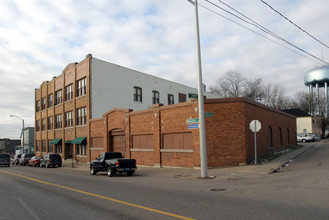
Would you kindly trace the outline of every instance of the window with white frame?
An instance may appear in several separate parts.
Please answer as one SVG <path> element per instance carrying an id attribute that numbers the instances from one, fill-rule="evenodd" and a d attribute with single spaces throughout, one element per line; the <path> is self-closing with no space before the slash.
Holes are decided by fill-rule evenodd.
<path id="1" fill-rule="evenodd" d="M 170 94 L 168 94 L 168 105 L 170 105 L 174 104 L 174 95 Z"/>
<path id="2" fill-rule="evenodd" d="M 86 94 L 87 78 L 85 77 L 77 81 L 77 93 L 76 97 L 82 96 Z"/>
<path id="3" fill-rule="evenodd" d="M 141 102 L 142 102 L 142 88 L 138 87 L 134 87 L 134 101 Z"/>
<path id="4" fill-rule="evenodd" d="M 63 128 L 62 127 L 62 114 L 59 114 L 55 116 L 55 129 Z"/>
<path id="5" fill-rule="evenodd" d="M 61 104 L 62 102 L 62 90 L 59 90 L 55 92 L 55 105 Z"/>
<path id="6" fill-rule="evenodd" d="M 152 104 L 156 104 L 159 103 L 159 92 L 157 91 L 152 91 Z"/>
<path id="7" fill-rule="evenodd" d="M 76 145 L 77 149 L 76 148 L 77 152 L 77 155 L 86 155 L 86 147 L 87 149 L 86 144 L 78 144 Z"/>
<path id="8" fill-rule="evenodd" d="M 73 111 L 68 111 L 70 112 L 65 112 L 65 127 L 72 127 L 73 125 Z"/>
<path id="9" fill-rule="evenodd" d="M 77 109 L 77 120 L 76 124 L 79 125 L 85 125 L 87 120 L 87 107 L 85 107 Z"/>
<path id="10" fill-rule="evenodd" d="M 48 97 L 48 108 L 53 106 L 53 94 L 49 94 Z"/>
<path id="11" fill-rule="evenodd" d="M 65 87 L 65 101 L 68 101 L 73 99 L 73 84 L 71 84 Z"/>

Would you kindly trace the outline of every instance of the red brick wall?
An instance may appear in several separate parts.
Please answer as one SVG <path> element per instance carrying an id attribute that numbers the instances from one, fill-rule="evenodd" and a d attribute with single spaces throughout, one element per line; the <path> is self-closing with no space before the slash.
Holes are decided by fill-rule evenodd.
<path id="1" fill-rule="evenodd" d="M 205 112 L 213 113 L 213 117 L 205 117 L 206 125 L 206 136 L 208 161 L 208 166 L 213 167 L 223 166 L 230 165 L 237 165 L 241 163 L 245 163 L 246 159 L 246 148 L 245 127 L 244 102 L 229 102 L 225 103 L 221 103 L 205 104 Z"/>
<path id="2" fill-rule="evenodd" d="M 104 120 L 91 120 L 91 138 L 96 137 L 104 137 L 104 151 L 109 150 L 109 136 L 111 131 L 115 129 L 119 129 L 123 130 L 126 136 L 128 157 L 137 159 L 138 165 L 185 167 L 200 167 L 199 129 L 188 129 L 187 119 L 198 118 L 198 110 L 196 102 L 190 102 L 167 106 L 154 105 L 152 109 L 140 111 L 132 112 L 122 109 L 114 109 L 104 114 Z M 279 111 L 274 110 L 262 105 L 241 98 L 227 99 L 205 100 L 205 112 L 209 112 L 213 113 L 212 117 L 206 117 L 206 127 L 208 163 L 208 167 L 214 167 L 232 165 L 238 165 L 253 160 L 254 150 L 253 132 L 250 131 L 249 126 L 250 121 L 256 119 L 262 123 L 262 129 L 257 133 L 258 151 L 258 156 L 266 154 L 274 150 L 287 146 L 287 141 L 286 130 L 289 129 L 291 144 L 296 144 L 295 134 L 296 124 L 295 118 Z M 192 132 L 192 146 L 188 149 L 162 149 L 163 138 L 163 134 L 183 133 Z M 132 149 L 132 135 L 153 135 L 153 149 Z M 267 147 L 267 127 L 271 126 L 273 130 L 273 149 Z M 278 132 L 276 132 L 280 126 L 282 129 L 282 146 L 278 146 Z M 91 152 L 92 157 L 95 157 L 101 152 L 99 151 Z"/>

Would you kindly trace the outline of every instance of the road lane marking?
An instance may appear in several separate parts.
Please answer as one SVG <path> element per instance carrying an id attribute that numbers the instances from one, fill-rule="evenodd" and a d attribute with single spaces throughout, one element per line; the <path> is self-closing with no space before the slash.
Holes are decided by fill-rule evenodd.
<path id="1" fill-rule="evenodd" d="M 84 191 L 69 187 L 64 186 L 57 184 L 52 183 L 44 181 L 29 177 L 19 174 L 6 171 L 0 170 L 0 172 L 9 174 L 13 175 L 30 180 L 36 182 L 47 185 L 65 189 L 83 194 L 95 197 L 100 198 L 114 202 L 145 210 L 173 217 L 180 219 L 189 220 L 195 220 L 192 218 L 186 217 L 163 211 L 151 208 L 144 206 L 131 203 L 115 199 L 109 197 L 103 196 L 96 194 Z"/>

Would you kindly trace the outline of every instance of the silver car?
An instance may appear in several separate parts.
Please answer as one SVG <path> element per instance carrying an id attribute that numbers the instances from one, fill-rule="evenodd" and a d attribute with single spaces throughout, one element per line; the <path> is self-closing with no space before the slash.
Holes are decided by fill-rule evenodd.
<path id="1" fill-rule="evenodd" d="M 309 142 L 313 141 L 313 137 L 306 134 L 297 134 L 297 141 L 300 142 Z"/>

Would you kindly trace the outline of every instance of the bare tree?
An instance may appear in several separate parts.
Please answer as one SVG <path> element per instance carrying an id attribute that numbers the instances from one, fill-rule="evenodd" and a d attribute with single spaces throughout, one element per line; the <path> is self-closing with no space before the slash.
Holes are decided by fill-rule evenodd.
<path id="1" fill-rule="evenodd" d="M 231 72 L 227 72 L 225 76 L 218 80 L 217 81 L 215 86 L 210 86 L 210 91 L 218 95 L 225 97 L 242 97 L 243 93 L 243 86 L 245 82 L 246 79 L 238 72 L 229 71 Z"/>
<path id="2" fill-rule="evenodd" d="M 285 95 L 284 90 L 279 84 L 268 83 L 264 86 L 264 90 L 265 98 L 264 96 L 263 104 L 264 104 L 276 109 L 280 109 L 284 104 L 286 99 Z"/>
<path id="3" fill-rule="evenodd" d="M 243 97 L 256 101 L 260 102 L 264 99 L 265 95 L 265 93 L 263 87 L 263 82 L 261 78 L 257 78 L 259 79 L 251 80 L 246 80 L 243 87 Z"/>

